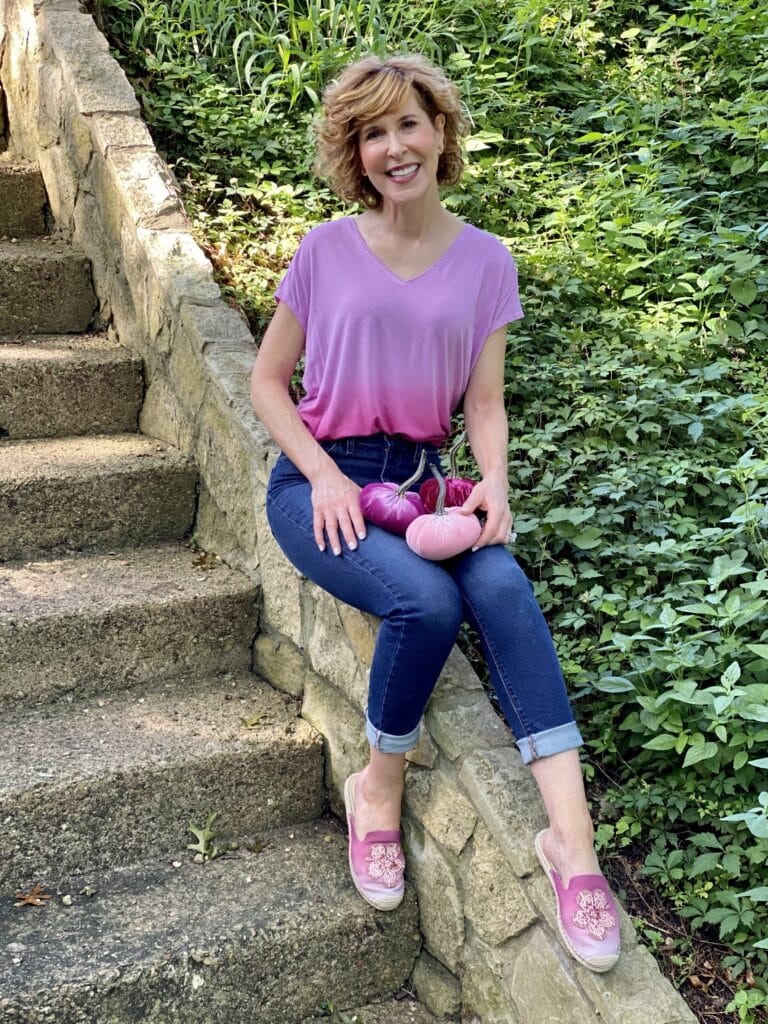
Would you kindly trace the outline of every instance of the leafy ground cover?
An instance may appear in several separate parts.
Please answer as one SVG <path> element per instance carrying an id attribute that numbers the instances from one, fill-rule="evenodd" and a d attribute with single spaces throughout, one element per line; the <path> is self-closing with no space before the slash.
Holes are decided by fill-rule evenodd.
<path id="1" fill-rule="evenodd" d="M 518 551 L 551 624 L 587 742 L 602 856 L 640 923 L 638 927 L 704 1022 L 768 1020 L 768 439 L 765 194 L 768 187 L 768 22 L 758 0 L 669 0 L 643 7 L 624 0 L 595 0 L 559 5 L 534 0 L 433 0 L 428 4 L 278 0 L 221 5 L 209 0 L 104 0 L 101 12 L 118 54 L 136 87 L 159 146 L 175 167 L 195 229 L 217 268 L 226 294 L 245 311 L 257 336 L 273 307 L 272 292 L 301 235 L 314 223 L 341 211 L 325 185 L 311 176 L 311 120 L 323 84 L 350 58 L 368 50 L 421 50 L 442 63 L 460 85 L 474 120 L 465 182 L 445 199 L 456 213 L 504 238 L 518 260 L 527 317 L 511 336 L 508 357 L 509 464 L 517 515 Z"/>

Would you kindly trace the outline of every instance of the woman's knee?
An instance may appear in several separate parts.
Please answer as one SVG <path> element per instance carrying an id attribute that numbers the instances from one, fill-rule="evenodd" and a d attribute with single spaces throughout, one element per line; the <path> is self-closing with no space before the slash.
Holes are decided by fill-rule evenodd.
<path id="1" fill-rule="evenodd" d="M 432 636 L 438 639 L 448 636 L 453 640 L 457 633 L 463 617 L 463 603 L 460 591 L 454 582 L 446 573 L 432 574 L 429 580 L 412 580 L 411 585 L 400 594 L 396 609 L 393 610 L 393 617 L 397 617 L 408 623 L 409 627 L 418 629 L 427 636 Z"/>
<path id="2" fill-rule="evenodd" d="M 457 573 L 456 580 L 461 592 L 471 598 L 473 603 L 479 602 L 500 607 L 515 607 L 535 602 L 531 583 L 514 558 L 503 548 L 499 547 L 483 548 L 468 557 Z"/>

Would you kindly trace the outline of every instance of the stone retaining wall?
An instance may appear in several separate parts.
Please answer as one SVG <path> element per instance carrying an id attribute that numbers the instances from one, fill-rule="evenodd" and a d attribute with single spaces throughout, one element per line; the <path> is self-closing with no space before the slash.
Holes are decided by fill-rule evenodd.
<path id="1" fill-rule="evenodd" d="M 266 526 L 263 494 L 276 451 L 248 404 L 248 378 L 256 347 L 244 321 L 222 302 L 208 263 L 194 241 L 172 177 L 155 150 L 130 87 L 93 22 L 74 0 L 0 0 L 0 52 L 14 154 L 40 163 L 56 223 L 91 259 L 103 324 L 144 360 L 148 391 L 141 416 L 141 429 L 193 455 L 202 477 L 196 539 L 261 584 L 261 630 L 254 646 L 254 671 L 303 701 L 303 715 L 325 735 L 328 789 L 333 807 L 340 812 L 342 780 L 366 760 L 363 718 L 367 674 L 376 631 L 376 621 L 336 602 L 297 574 L 279 552 Z M 532 838 L 545 819 L 535 786 L 466 660 L 454 649 L 428 709 L 419 747 L 409 759 L 404 823 L 410 878 L 418 887 L 424 948 L 413 979 L 420 998 L 437 1013 L 479 1024 L 690 1024 L 696 1019 L 635 939 L 631 922 L 622 921 L 626 953 L 613 973 L 597 976 L 575 965 L 562 951 L 555 934 L 551 893 L 533 855 Z"/>

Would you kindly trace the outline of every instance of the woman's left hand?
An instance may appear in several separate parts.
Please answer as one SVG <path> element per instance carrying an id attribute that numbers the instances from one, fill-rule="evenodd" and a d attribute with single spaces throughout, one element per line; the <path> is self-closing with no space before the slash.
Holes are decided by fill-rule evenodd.
<path id="1" fill-rule="evenodd" d="M 513 518 L 508 503 L 508 486 L 506 480 L 491 478 L 484 478 L 473 489 L 466 501 L 461 507 L 461 511 L 466 514 L 473 514 L 479 511 L 485 513 L 486 519 L 481 533 L 473 549 L 495 544 L 505 544 L 509 542 L 513 523 Z"/>

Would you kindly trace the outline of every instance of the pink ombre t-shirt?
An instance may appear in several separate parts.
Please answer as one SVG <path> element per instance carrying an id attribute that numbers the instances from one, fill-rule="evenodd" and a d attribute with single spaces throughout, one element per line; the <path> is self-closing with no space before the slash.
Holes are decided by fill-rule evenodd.
<path id="1" fill-rule="evenodd" d="M 413 440 L 439 443 L 449 434 L 451 414 L 458 405 L 487 337 L 499 327 L 522 317 L 515 263 L 506 248 L 494 236 L 466 224 L 449 249 L 428 270 L 408 281 L 401 280 L 376 257 L 364 241 L 353 217 L 320 224 L 304 237 L 275 295 L 290 308 L 305 332 L 304 394 L 298 407 L 301 418 L 316 439 L 321 440 L 378 433 L 401 434 Z"/>

